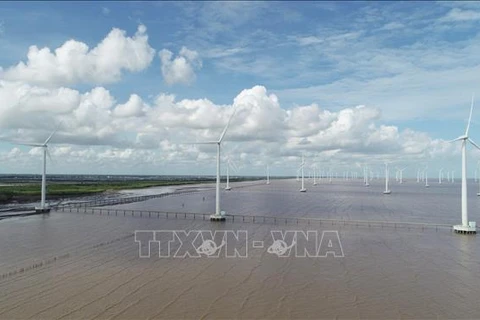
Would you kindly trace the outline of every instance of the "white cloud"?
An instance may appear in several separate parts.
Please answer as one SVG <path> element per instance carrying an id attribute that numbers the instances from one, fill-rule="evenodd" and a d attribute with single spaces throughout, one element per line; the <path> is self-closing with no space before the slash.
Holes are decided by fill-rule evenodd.
<path id="1" fill-rule="evenodd" d="M 321 39 L 315 36 L 308 36 L 304 37 L 295 37 L 295 39 L 300 45 L 305 46 L 311 45 L 314 44 L 320 44 L 324 42 L 324 39 Z"/>
<path id="2" fill-rule="evenodd" d="M 47 86 L 70 85 L 78 83 L 91 83 L 95 84 L 110 83 L 119 81 L 123 71 L 137 72 L 147 68 L 153 60 L 155 50 L 149 44 L 145 26 L 141 24 L 133 37 L 127 37 L 125 31 L 115 28 L 93 49 L 89 49 L 87 44 L 74 40 L 67 41 L 60 47 L 52 51 L 47 47 L 40 49 L 36 46 L 31 46 L 28 51 L 27 60 L 7 69 L 0 73 L 1 78 L 9 80 L 17 80 Z"/>
<path id="3" fill-rule="evenodd" d="M 439 19 L 439 21 L 446 22 L 452 22 L 467 21 L 480 20 L 480 11 L 470 10 L 466 10 L 458 8 L 453 8 L 443 17 Z"/>
<path id="4" fill-rule="evenodd" d="M 0 129 L 9 139 L 34 142 L 43 141 L 55 125 L 62 122 L 62 126 L 52 142 L 56 155 L 66 164 L 74 164 L 76 158 L 83 157 L 81 162 L 93 166 L 104 166 L 113 170 L 107 163 L 119 161 L 114 165 L 124 169 L 137 164 L 175 166 L 182 164 L 209 167 L 214 163 L 215 149 L 210 146 L 183 145 L 184 142 L 217 140 L 235 107 L 237 111 L 226 137 L 224 149 L 231 155 L 242 155 L 250 160 L 251 165 L 262 163 L 268 159 L 286 165 L 295 163 L 303 151 L 310 157 L 318 153 L 326 161 L 334 155 L 339 164 L 369 159 L 380 163 L 389 159 L 413 161 L 441 158 L 449 159 L 454 155 L 458 155 L 458 147 L 440 140 L 431 139 L 426 133 L 410 130 L 401 130 L 383 121 L 379 109 L 367 106 L 345 107 L 338 110 L 327 110 L 315 104 L 293 107 L 288 110 L 282 107 L 277 96 L 261 85 L 243 90 L 235 97 L 230 105 L 219 105 L 207 99 L 186 99 L 177 101 L 173 95 L 160 94 L 152 103 L 147 103 L 138 95 L 132 93 L 127 101 L 120 103 L 103 87 L 97 87 L 84 93 L 65 88 L 53 89 L 32 86 L 16 82 L 0 81 L 0 99 L 4 102 L 0 107 Z M 20 152 L 16 149 L 7 153 L 0 153 L 0 158 L 14 166 L 12 155 Z M 25 161 L 35 163 L 38 159 L 38 151 L 32 150 Z"/>
<path id="5" fill-rule="evenodd" d="M 120 117 L 140 117 L 145 115 L 146 110 L 147 106 L 138 95 L 132 94 L 127 102 L 124 104 L 117 105 L 113 111 L 115 116 Z"/>
<path id="6" fill-rule="evenodd" d="M 383 30 L 387 30 L 387 31 L 403 28 L 406 26 L 402 23 L 398 22 L 391 22 L 386 24 L 381 28 L 379 29 Z"/>
<path id="7" fill-rule="evenodd" d="M 202 65 L 202 62 L 197 52 L 186 48 L 187 47 L 182 47 L 177 57 L 174 57 L 172 52 L 166 49 L 164 49 L 159 52 L 159 56 L 161 61 L 161 70 L 165 81 L 168 85 L 179 84 L 190 84 L 194 82 L 196 77 L 195 71 L 201 69 Z"/>

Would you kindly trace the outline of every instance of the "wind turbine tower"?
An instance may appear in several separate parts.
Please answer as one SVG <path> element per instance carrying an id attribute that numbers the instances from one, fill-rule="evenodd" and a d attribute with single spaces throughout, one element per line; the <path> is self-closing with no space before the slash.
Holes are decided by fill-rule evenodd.
<path id="1" fill-rule="evenodd" d="M 40 207 L 35 207 L 35 211 L 38 213 L 46 213 L 50 212 L 50 208 L 46 204 L 46 176 L 47 154 L 50 159 L 50 154 L 48 150 L 48 144 L 58 129 L 58 126 L 57 129 L 53 131 L 43 144 L 29 143 L 19 143 L 17 144 L 34 147 L 38 147 L 42 148 L 43 154 L 43 164 L 41 188 L 41 200 Z"/>
<path id="2" fill-rule="evenodd" d="M 270 183 L 270 175 L 269 170 L 269 166 L 267 163 L 266 170 L 266 184 L 269 185 Z"/>
<path id="3" fill-rule="evenodd" d="M 443 173 L 443 169 L 442 167 L 439 171 L 439 184 L 442 184 L 442 177 Z"/>
<path id="4" fill-rule="evenodd" d="M 220 137 L 217 141 L 197 142 L 191 144 L 212 144 L 216 145 L 217 152 L 216 159 L 216 198 L 215 213 L 209 216 L 211 221 L 225 221 L 225 215 L 221 213 L 220 206 L 220 171 L 221 167 L 220 160 L 221 148 L 221 144 L 224 138 L 229 126 L 232 119 L 236 110 L 235 107 L 223 131 L 220 136 Z"/>
<path id="5" fill-rule="evenodd" d="M 476 221 L 468 221 L 468 213 L 467 190 L 467 175 L 466 177 L 467 170 L 466 147 L 467 141 L 471 143 L 475 147 L 480 150 L 480 148 L 474 141 L 470 139 L 468 135 L 473 111 L 474 101 L 474 96 L 472 96 L 472 100 L 471 104 L 470 113 L 466 129 L 465 134 L 451 141 L 462 141 L 462 173 L 461 196 L 461 200 L 462 224 L 453 226 L 454 231 L 457 233 L 472 234 L 476 234 Z"/>
<path id="6" fill-rule="evenodd" d="M 302 186 L 301 187 L 300 192 L 306 192 L 306 189 L 304 183 L 304 169 L 305 163 L 304 156 L 302 153 L 302 162 L 300 167 L 301 171 L 301 182 Z"/>
<path id="7" fill-rule="evenodd" d="M 431 186 L 428 184 L 428 166 L 426 166 L 425 169 L 425 187 L 427 188 Z"/>
<path id="8" fill-rule="evenodd" d="M 385 163 L 385 192 L 384 190 L 383 194 L 391 194 L 391 190 L 389 190 L 389 172 L 388 163 Z"/>

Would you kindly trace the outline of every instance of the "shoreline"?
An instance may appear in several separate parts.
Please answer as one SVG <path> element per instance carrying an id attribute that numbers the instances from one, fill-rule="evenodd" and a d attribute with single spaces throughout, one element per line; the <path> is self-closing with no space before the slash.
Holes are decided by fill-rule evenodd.
<path id="1" fill-rule="evenodd" d="M 47 191 L 47 201 L 52 207 L 64 203 L 88 202 L 93 200 L 127 198 L 132 196 L 162 194 L 170 188 L 177 191 L 215 186 L 215 180 L 180 180 L 176 181 L 168 180 L 163 181 L 136 181 L 104 183 L 81 183 L 77 182 L 67 183 L 51 183 L 48 187 L 55 190 Z M 40 200 L 40 184 L 33 185 L 21 184 L 16 183 L 14 187 L 18 190 L 10 191 L 4 191 L 9 187 L 0 187 L 0 214 L 4 213 L 33 210 L 35 206 Z M 262 179 L 251 179 L 242 178 L 238 179 L 231 179 L 231 183 L 257 181 Z M 5 194 L 9 192 L 9 197 L 5 198 Z M 83 192 L 79 190 L 89 190 Z M 34 187 L 37 189 L 32 191 Z"/>

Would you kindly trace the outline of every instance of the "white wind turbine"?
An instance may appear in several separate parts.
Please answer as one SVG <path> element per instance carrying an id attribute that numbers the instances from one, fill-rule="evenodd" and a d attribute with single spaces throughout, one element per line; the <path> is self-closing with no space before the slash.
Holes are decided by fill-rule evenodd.
<path id="1" fill-rule="evenodd" d="M 266 170 L 266 184 L 269 185 L 270 183 L 270 177 L 269 166 L 267 163 Z"/>
<path id="2" fill-rule="evenodd" d="M 364 169 L 364 185 L 368 187 L 369 186 L 368 177 L 368 166 L 365 166 Z"/>
<path id="3" fill-rule="evenodd" d="M 301 187 L 300 192 L 306 192 L 306 189 L 304 183 L 304 169 L 305 163 L 304 156 L 302 153 L 302 162 L 300 168 L 299 166 L 299 170 L 301 170 L 301 182 L 302 186 Z"/>
<path id="4" fill-rule="evenodd" d="M 400 184 L 403 184 L 403 171 L 408 167 L 405 167 L 401 169 L 397 169 L 399 174 L 399 180 L 398 180 Z"/>
<path id="5" fill-rule="evenodd" d="M 317 170 L 316 155 L 314 159 L 313 170 L 313 185 L 315 186 L 317 185 L 316 178 L 317 174 Z"/>
<path id="6" fill-rule="evenodd" d="M 462 225 L 456 225 L 453 227 L 456 233 L 476 233 L 476 222 L 468 222 L 468 213 L 467 190 L 467 179 L 466 174 L 467 170 L 466 153 L 466 147 L 467 141 L 471 143 L 475 147 L 480 150 L 480 147 L 473 141 L 468 137 L 469 130 L 473 111 L 474 101 L 474 97 L 472 94 L 472 99 L 471 104 L 470 113 L 466 129 L 465 134 L 451 141 L 462 141 L 462 178 L 461 197 Z"/>
<path id="7" fill-rule="evenodd" d="M 384 190 L 383 194 L 391 194 L 391 189 L 390 191 L 388 187 L 389 185 L 389 171 L 388 164 L 389 163 L 385 162 L 385 192 Z"/>
<path id="8" fill-rule="evenodd" d="M 424 171 L 425 179 L 425 187 L 427 187 L 427 188 L 431 186 L 428 183 L 428 166 L 427 164 Z"/>
<path id="9" fill-rule="evenodd" d="M 51 161 L 50 154 L 48 150 L 48 144 L 58 129 L 58 126 L 50 135 L 45 141 L 45 142 L 41 144 L 35 143 L 16 143 L 16 144 L 34 147 L 38 147 L 42 148 L 43 152 L 43 168 L 42 172 L 41 195 L 41 202 L 40 207 L 35 208 L 36 212 L 41 213 L 48 213 L 51 209 L 45 204 L 46 198 L 46 178 L 47 154 Z"/>
<path id="10" fill-rule="evenodd" d="M 445 169 L 441 168 L 439 171 L 439 184 L 442 184 L 442 180 L 443 170 Z"/>
<path id="11" fill-rule="evenodd" d="M 210 216 L 211 221 L 225 221 L 225 216 L 221 214 L 220 207 L 220 162 L 221 144 L 224 138 L 231 121 L 235 113 L 236 109 L 235 107 L 222 133 L 217 141 L 197 142 L 191 144 L 213 144 L 217 146 L 217 154 L 216 161 L 217 165 L 216 172 L 216 202 L 215 213 Z"/>

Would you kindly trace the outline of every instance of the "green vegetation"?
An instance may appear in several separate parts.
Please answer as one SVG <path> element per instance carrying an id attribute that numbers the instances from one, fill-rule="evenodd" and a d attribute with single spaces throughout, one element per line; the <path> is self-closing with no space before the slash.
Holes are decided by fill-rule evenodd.
<path id="1" fill-rule="evenodd" d="M 47 182 L 47 197 L 49 200 L 56 199 L 69 198 L 92 195 L 107 192 L 115 192 L 120 190 L 137 189 L 162 186 L 185 185 L 207 183 L 214 183 L 215 179 L 184 180 L 181 179 L 177 180 L 139 180 L 121 181 L 77 182 Z M 38 200 L 41 194 L 41 184 L 29 182 L 20 183 L 16 182 L 9 185 L 4 185 L 0 186 L 0 203 L 6 203 L 15 201 L 20 202 L 26 202 Z M 229 181 L 234 182 L 250 180 L 257 180 L 262 178 L 231 177 Z"/>

